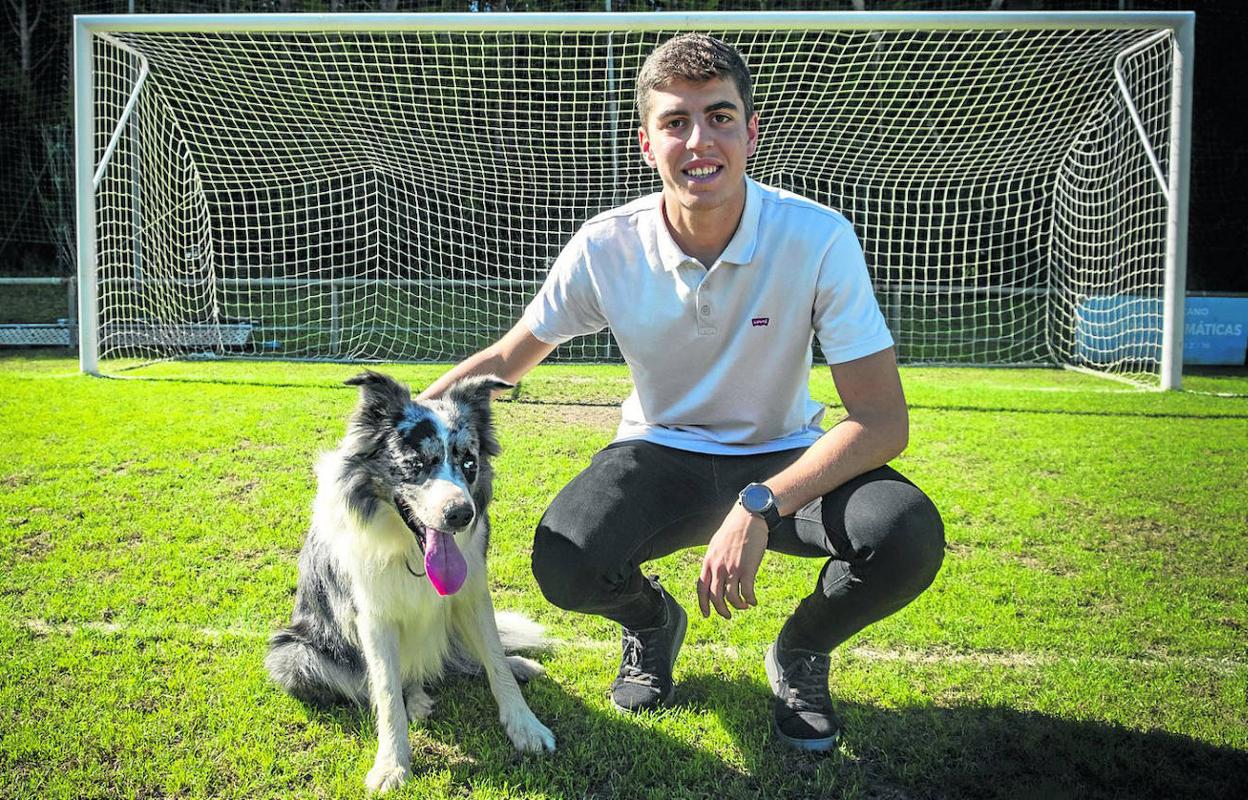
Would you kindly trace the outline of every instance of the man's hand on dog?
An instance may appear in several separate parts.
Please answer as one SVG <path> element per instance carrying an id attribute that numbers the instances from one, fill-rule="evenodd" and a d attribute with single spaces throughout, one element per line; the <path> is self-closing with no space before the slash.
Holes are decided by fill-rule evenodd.
<path id="1" fill-rule="evenodd" d="M 697 584 L 698 601 L 703 617 L 709 617 L 711 605 L 725 620 L 732 617 L 729 605 L 743 611 L 757 604 L 754 591 L 755 578 L 766 550 L 768 535 L 766 523 L 746 511 L 739 505 L 735 505 L 710 541 Z"/>

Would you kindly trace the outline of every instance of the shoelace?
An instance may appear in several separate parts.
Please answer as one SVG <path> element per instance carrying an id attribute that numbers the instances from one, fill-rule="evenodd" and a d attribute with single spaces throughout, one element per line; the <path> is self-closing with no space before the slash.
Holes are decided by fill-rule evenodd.
<path id="1" fill-rule="evenodd" d="M 646 648 L 642 643 L 638 635 L 625 629 L 623 633 L 623 655 L 620 673 L 620 680 L 653 688 L 658 688 L 658 677 L 652 663 L 647 669 Z M 653 661 L 655 648 L 651 647 L 651 661 Z"/>
<path id="2" fill-rule="evenodd" d="M 826 655 L 813 654 L 794 657 L 785 669 L 781 682 L 781 699 L 786 706 L 796 712 L 827 712 L 831 706 L 827 688 L 829 659 Z"/>

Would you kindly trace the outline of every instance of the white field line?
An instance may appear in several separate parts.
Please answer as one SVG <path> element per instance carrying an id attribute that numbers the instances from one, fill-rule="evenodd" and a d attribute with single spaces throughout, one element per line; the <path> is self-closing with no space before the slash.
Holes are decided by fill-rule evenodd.
<path id="1" fill-rule="evenodd" d="M 889 662 L 922 665 L 963 665 L 1028 669 L 1057 665 L 1094 663 L 1112 667 L 1133 667 L 1155 669 L 1179 667 L 1221 674 L 1233 674 L 1248 668 L 1248 661 L 1241 659 L 1174 655 L 1161 653 L 1135 656 L 1095 655 L 1064 655 L 1050 652 L 986 651 L 959 651 L 942 648 L 921 649 L 911 648 L 880 648 L 867 645 L 858 645 L 837 651 L 833 658 L 843 661 Z M 70 636 L 85 632 L 143 639 L 156 639 L 172 637 L 214 640 L 235 638 L 266 640 L 272 632 L 242 628 L 207 628 L 176 624 L 156 627 L 129 626 L 102 622 L 72 623 L 51 623 L 33 618 L 24 622 L 24 627 L 39 636 L 59 635 Z M 578 637 L 570 640 L 553 639 L 553 647 L 603 652 L 604 657 L 614 658 L 619 646 L 617 642 Z M 738 647 L 714 643 L 688 644 L 682 649 L 726 659 L 738 659 L 744 657 Z"/>

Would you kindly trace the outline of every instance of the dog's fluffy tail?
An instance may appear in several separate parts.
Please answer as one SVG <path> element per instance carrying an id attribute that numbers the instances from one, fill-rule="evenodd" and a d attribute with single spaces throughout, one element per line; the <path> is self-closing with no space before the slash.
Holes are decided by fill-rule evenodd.
<path id="1" fill-rule="evenodd" d="M 276 632 L 270 639 L 265 665 L 273 680 L 289 693 L 302 701 L 320 706 L 350 703 L 363 706 L 367 704 L 367 695 L 362 670 L 338 663 L 314 645 L 302 626 L 297 624 Z"/>
<path id="2" fill-rule="evenodd" d="M 501 642 L 508 653 L 519 651 L 538 651 L 550 649 L 555 641 L 546 635 L 544 626 L 517 612 L 499 611 L 495 616 Z"/>

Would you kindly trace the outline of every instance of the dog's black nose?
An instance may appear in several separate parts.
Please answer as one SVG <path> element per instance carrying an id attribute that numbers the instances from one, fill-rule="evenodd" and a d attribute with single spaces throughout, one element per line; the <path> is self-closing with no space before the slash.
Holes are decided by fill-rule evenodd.
<path id="1" fill-rule="evenodd" d="M 467 526 L 473 519 L 474 515 L 474 511 L 471 505 L 467 504 L 456 504 L 447 507 L 444 513 L 444 517 L 449 528 L 456 529 L 461 529 Z"/>

